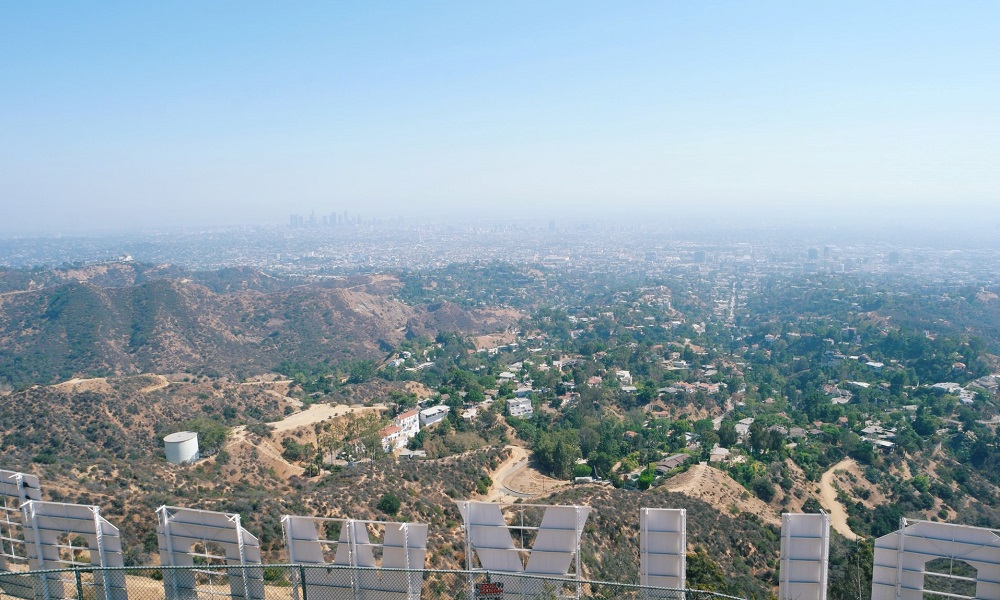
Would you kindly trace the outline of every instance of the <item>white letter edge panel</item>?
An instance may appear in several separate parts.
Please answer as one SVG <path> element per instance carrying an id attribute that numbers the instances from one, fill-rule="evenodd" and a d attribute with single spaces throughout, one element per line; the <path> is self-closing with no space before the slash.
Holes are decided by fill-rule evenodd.
<path id="1" fill-rule="evenodd" d="M 825 600 L 827 593 L 830 524 L 828 515 L 824 513 L 784 513 L 782 517 L 780 555 L 779 600 Z"/>
<path id="2" fill-rule="evenodd" d="M 60 569 L 82 564 L 77 558 L 81 554 L 89 554 L 88 564 L 98 567 L 124 567 L 119 529 L 100 516 L 98 507 L 30 500 L 22 506 L 24 533 L 30 570 Z M 70 574 L 46 574 L 41 576 L 40 597 L 46 600 L 54 598 L 76 598 L 77 590 Z M 107 600 L 125 600 L 127 596 L 124 573 L 120 571 L 100 571 L 100 577 L 95 575 L 94 582 L 98 597 L 103 597 Z M 86 549 L 73 543 L 78 536 L 86 540 Z M 67 551 L 72 555 L 68 558 L 61 558 L 61 551 Z"/>
<path id="3" fill-rule="evenodd" d="M 669 509 L 641 508 L 640 513 L 640 583 L 645 586 L 684 589 L 685 585 L 686 554 L 687 550 L 686 537 L 686 509 Z"/>
<path id="4" fill-rule="evenodd" d="M 158 520 L 157 531 L 161 562 L 165 566 L 193 566 L 195 557 L 200 556 L 206 560 L 205 570 L 210 569 L 220 575 L 228 575 L 231 597 L 244 600 L 263 600 L 263 575 L 260 548 L 257 538 L 241 527 L 240 515 L 227 513 L 162 506 L 157 510 Z M 190 570 L 168 570 L 163 571 L 164 588 L 167 600 L 195 600 L 198 596 L 195 573 Z M 225 556 L 213 555 L 213 545 L 216 552 L 221 549 Z M 213 559 L 226 564 L 212 564 Z"/>

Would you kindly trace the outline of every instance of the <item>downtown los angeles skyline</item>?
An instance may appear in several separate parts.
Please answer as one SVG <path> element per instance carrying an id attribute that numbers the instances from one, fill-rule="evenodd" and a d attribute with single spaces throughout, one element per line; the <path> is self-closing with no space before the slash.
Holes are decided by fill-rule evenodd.
<path id="1" fill-rule="evenodd" d="M 622 9 L 594 3 L 476 5 L 444 3 L 281 6 L 227 3 L 156 6 L 49 4 L 0 7 L 0 116 L 2 235 L 76 233 L 208 222 L 227 224 L 286 222 L 289 214 L 351 209 L 369 215 L 656 214 L 747 211 L 792 220 L 849 212 L 889 220 L 899 213 L 980 225 L 998 223 L 1000 173 L 993 166 L 1000 147 L 1000 82 L 990 74 L 1000 71 L 1000 6 L 985 2 L 798 5 L 793 3 L 639 3 Z"/>

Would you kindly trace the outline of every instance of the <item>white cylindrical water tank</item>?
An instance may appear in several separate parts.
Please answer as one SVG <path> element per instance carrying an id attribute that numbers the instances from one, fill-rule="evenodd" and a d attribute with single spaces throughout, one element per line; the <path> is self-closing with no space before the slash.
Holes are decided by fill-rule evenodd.
<path id="1" fill-rule="evenodd" d="M 198 432 L 184 431 L 169 434 L 164 438 L 166 458 L 171 463 L 180 465 L 192 462 L 199 459 Z"/>

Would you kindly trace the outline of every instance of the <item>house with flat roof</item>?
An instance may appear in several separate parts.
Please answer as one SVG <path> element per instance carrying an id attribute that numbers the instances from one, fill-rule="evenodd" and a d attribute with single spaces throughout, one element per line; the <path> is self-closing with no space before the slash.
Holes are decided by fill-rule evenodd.
<path id="1" fill-rule="evenodd" d="M 709 462 L 728 462 L 730 458 L 731 453 L 729 449 L 724 447 L 714 447 L 710 453 Z"/>
<path id="2" fill-rule="evenodd" d="M 427 427 L 435 424 L 446 418 L 451 409 L 446 405 L 437 405 L 420 411 L 419 416 L 420 423 L 425 427 Z"/>
<path id="3" fill-rule="evenodd" d="M 533 415 L 533 410 L 530 398 L 524 397 L 519 398 L 515 398 L 507 400 L 507 411 L 510 416 L 526 419 L 530 419 Z"/>

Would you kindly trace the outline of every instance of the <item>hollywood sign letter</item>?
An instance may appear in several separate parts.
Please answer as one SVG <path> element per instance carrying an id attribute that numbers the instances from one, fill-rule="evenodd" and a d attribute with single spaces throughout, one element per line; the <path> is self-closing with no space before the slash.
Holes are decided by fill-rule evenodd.
<path id="1" fill-rule="evenodd" d="M 206 571 L 228 576 L 231 598 L 242 600 L 263 600 L 264 594 L 260 547 L 257 538 L 241 527 L 240 514 L 235 514 L 162 506 L 157 510 L 158 520 L 157 532 L 161 563 L 165 566 L 194 566 L 196 557 L 204 561 Z M 198 600 L 198 588 L 195 570 L 164 569 L 163 574 L 164 589 L 167 600 Z"/>
<path id="2" fill-rule="evenodd" d="M 375 549 L 381 549 L 381 567 L 389 569 L 424 569 L 428 528 L 426 524 L 385 522 L 294 516 L 286 515 L 281 519 L 291 564 L 304 565 L 376 568 Z M 319 589 L 323 598 L 354 598 L 364 592 L 378 592 L 378 598 L 387 600 L 409 598 L 419 598 L 422 585 L 422 573 L 379 573 L 361 570 L 304 568 L 302 572 L 308 590 Z M 383 531 L 382 543 L 372 543 L 369 533 L 369 527 Z M 326 538 L 329 525 L 339 526 L 340 531 L 336 541 Z M 335 546 L 333 561 L 327 562 L 324 549 Z M 293 593 L 297 599 L 299 590 L 294 586 Z"/>
<path id="3" fill-rule="evenodd" d="M 24 534 L 29 566 L 32 571 L 86 566 L 103 567 L 124 567 L 119 530 L 100 516 L 99 507 L 30 500 L 22 506 Z M 77 589 L 72 575 L 65 573 L 45 573 L 40 575 L 38 595 L 45 600 L 77 597 Z M 99 597 L 109 600 L 127 600 L 124 572 L 101 570 L 94 578 L 93 584 Z M 87 545 L 77 545 L 80 537 Z"/>
<path id="4" fill-rule="evenodd" d="M 685 584 L 686 554 L 687 550 L 686 537 L 686 509 L 671 509 L 641 508 L 640 513 L 640 583 L 645 586 L 673 588 L 683 591 Z"/>
<path id="5" fill-rule="evenodd" d="M 583 528 L 592 508 L 584 506 L 544 506 L 544 513 L 540 525 L 536 529 L 535 539 L 531 548 L 517 548 L 511 533 L 512 528 L 505 521 L 500 504 L 461 501 L 457 504 L 465 522 L 468 569 L 472 569 L 472 553 L 476 554 L 483 569 L 491 572 L 559 577 L 567 577 L 574 557 L 579 561 L 579 546 Z M 542 589 L 541 581 L 532 579 L 508 580 L 504 591 L 509 595 L 516 594 L 519 587 L 520 593 L 528 596 L 537 595 Z M 579 564 L 573 573 L 575 578 L 580 578 Z M 522 562 L 522 554 L 528 554 L 527 564 Z M 515 505 L 524 508 L 533 508 L 533 505 Z"/>
<path id="6" fill-rule="evenodd" d="M 780 555 L 779 600 L 825 600 L 827 591 L 830 518 L 824 513 L 817 514 L 785 513 L 782 517 Z"/>
<path id="7" fill-rule="evenodd" d="M 38 476 L 0 469 L 0 572 L 13 572 L 15 565 L 23 565 L 28 561 L 23 534 L 23 519 L 21 507 L 27 500 L 41 500 L 40 482 Z M 8 578 L 3 583 L 3 590 L 6 594 L 22 598 L 34 598 L 34 590 L 27 579 L 19 578 Z"/>
<path id="8" fill-rule="evenodd" d="M 872 600 L 923 600 L 925 594 L 944 592 L 948 596 L 958 598 L 1000 599 L 1000 533 L 996 530 L 952 524 L 904 519 L 899 530 L 878 538 L 875 543 L 872 589 Z M 947 568 L 942 570 L 929 569 L 930 562 L 944 562 Z"/>

